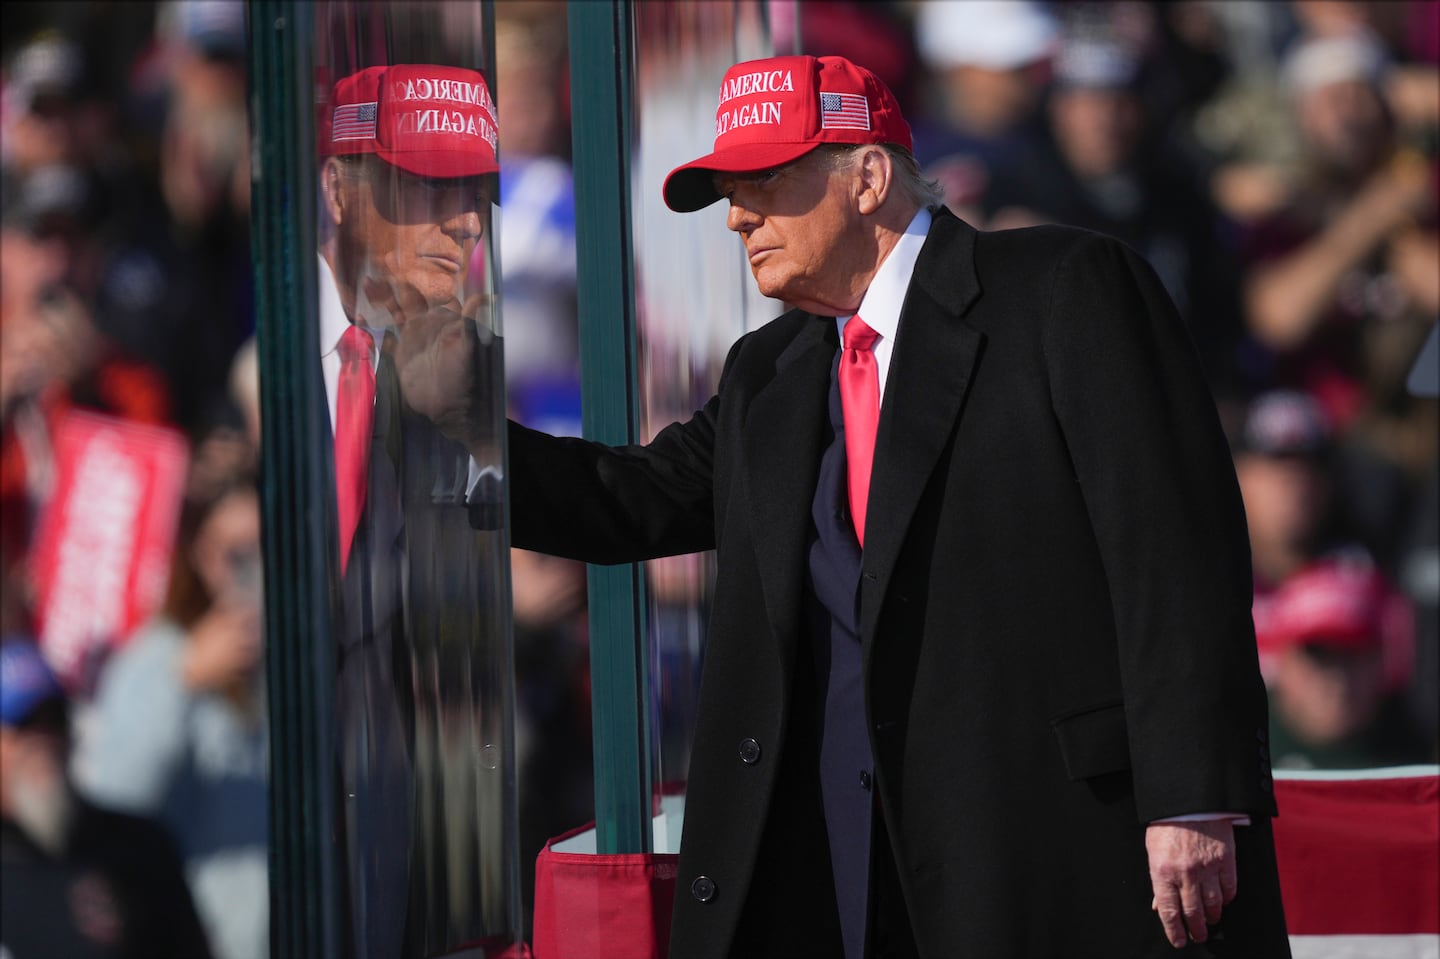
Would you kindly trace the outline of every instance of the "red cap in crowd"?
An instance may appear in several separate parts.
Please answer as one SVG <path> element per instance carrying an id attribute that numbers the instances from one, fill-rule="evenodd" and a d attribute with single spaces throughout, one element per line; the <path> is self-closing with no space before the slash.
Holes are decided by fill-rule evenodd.
<path id="1" fill-rule="evenodd" d="M 1382 643 L 1387 585 L 1379 571 L 1368 565 L 1322 560 L 1298 572 L 1284 582 L 1275 595 L 1265 624 L 1257 624 L 1262 630 L 1261 642 L 1280 649 L 1299 644 L 1318 645 L 1355 651 L 1378 649 Z"/>
<path id="2" fill-rule="evenodd" d="M 662 189 L 666 205 L 678 212 L 696 211 L 720 199 L 712 184 L 712 174 L 754 172 L 788 164 L 823 144 L 896 144 L 912 150 L 911 131 L 892 92 L 874 73 L 839 56 L 784 56 L 738 63 L 727 71 L 720 85 L 714 151 L 670 172 Z"/>
<path id="3" fill-rule="evenodd" d="M 371 67 L 341 79 L 335 85 L 329 110 L 322 115 L 319 147 L 323 156 L 373 154 L 401 169 L 424 177 L 451 178 L 498 172 L 496 110 L 483 75 L 473 70 L 449 66 L 403 64 Z"/>

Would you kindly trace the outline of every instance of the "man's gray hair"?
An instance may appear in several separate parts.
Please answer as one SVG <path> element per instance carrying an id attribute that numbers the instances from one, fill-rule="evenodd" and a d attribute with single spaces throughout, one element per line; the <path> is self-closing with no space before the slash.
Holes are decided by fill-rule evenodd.
<path id="1" fill-rule="evenodd" d="M 896 177 L 895 183 L 904 197 L 919 206 L 934 211 L 944 204 L 943 188 L 937 181 L 924 176 L 916 159 L 908 149 L 898 144 L 887 143 L 881 145 L 891 158 Z M 830 148 L 832 160 L 837 170 L 866 145 L 837 145 Z"/>

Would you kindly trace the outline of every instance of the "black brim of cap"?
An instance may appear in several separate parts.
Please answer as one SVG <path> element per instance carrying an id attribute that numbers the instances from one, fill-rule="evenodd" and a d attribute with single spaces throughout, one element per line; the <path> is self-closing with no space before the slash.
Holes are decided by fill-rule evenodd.
<path id="1" fill-rule="evenodd" d="M 739 145 L 716 151 L 676 168 L 667 177 L 662 187 L 662 195 L 667 207 L 678 213 L 694 212 L 719 200 L 720 196 L 713 185 L 716 173 L 746 173 L 779 167 L 794 162 L 821 144 L 807 140 L 798 142 L 765 142 Z"/>
<path id="2" fill-rule="evenodd" d="M 663 189 L 663 197 L 667 206 L 677 213 L 695 212 L 708 206 L 719 200 L 720 196 L 714 188 L 713 180 L 715 171 L 706 169 L 690 168 L 677 171 L 665 182 Z"/>

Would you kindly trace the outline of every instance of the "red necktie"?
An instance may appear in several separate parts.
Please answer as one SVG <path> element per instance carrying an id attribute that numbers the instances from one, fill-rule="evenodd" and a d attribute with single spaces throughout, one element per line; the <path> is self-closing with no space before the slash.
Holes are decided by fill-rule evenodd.
<path id="1" fill-rule="evenodd" d="M 839 369 L 839 385 L 846 442 L 847 476 L 851 516 L 857 539 L 863 545 L 867 503 L 879 414 L 880 398 L 878 371 L 873 349 L 879 335 L 856 315 L 846 323 L 843 333 L 843 348 Z"/>
<path id="2" fill-rule="evenodd" d="M 351 324 L 342 336 L 338 346 L 341 363 L 338 383 L 335 434 L 335 456 L 341 568 L 343 574 L 365 500 L 368 477 L 368 455 L 374 418 L 375 375 L 371 361 L 372 337 L 361 328 Z"/>

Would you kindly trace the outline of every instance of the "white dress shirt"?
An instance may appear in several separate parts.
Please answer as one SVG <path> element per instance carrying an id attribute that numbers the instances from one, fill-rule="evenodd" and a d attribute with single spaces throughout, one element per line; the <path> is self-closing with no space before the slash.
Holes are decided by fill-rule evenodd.
<path id="1" fill-rule="evenodd" d="M 319 339 L 322 373 L 325 385 L 330 422 L 333 436 L 336 420 L 338 381 L 341 363 L 338 347 L 341 338 L 351 323 L 343 308 L 338 292 L 336 280 L 330 266 L 323 256 L 317 255 L 320 269 L 318 279 L 319 317 Z M 378 367 L 378 349 L 371 349 L 371 359 L 372 369 Z M 373 339 L 375 331 L 370 331 Z"/>
<path id="2" fill-rule="evenodd" d="M 903 235 L 881 265 L 864 296 L 858 314 L 869 327 L 880 335 L 873 348 L 876 362 L 882 404 L 887 381 L 888 369 L 899 324 L 900 314 L 919 254 L 932 223 L 932 215 L 928 209 L 921 209 L 912 220 Z M 843 329 L 850 316 L 835 317 L 843 341 Z"/>

